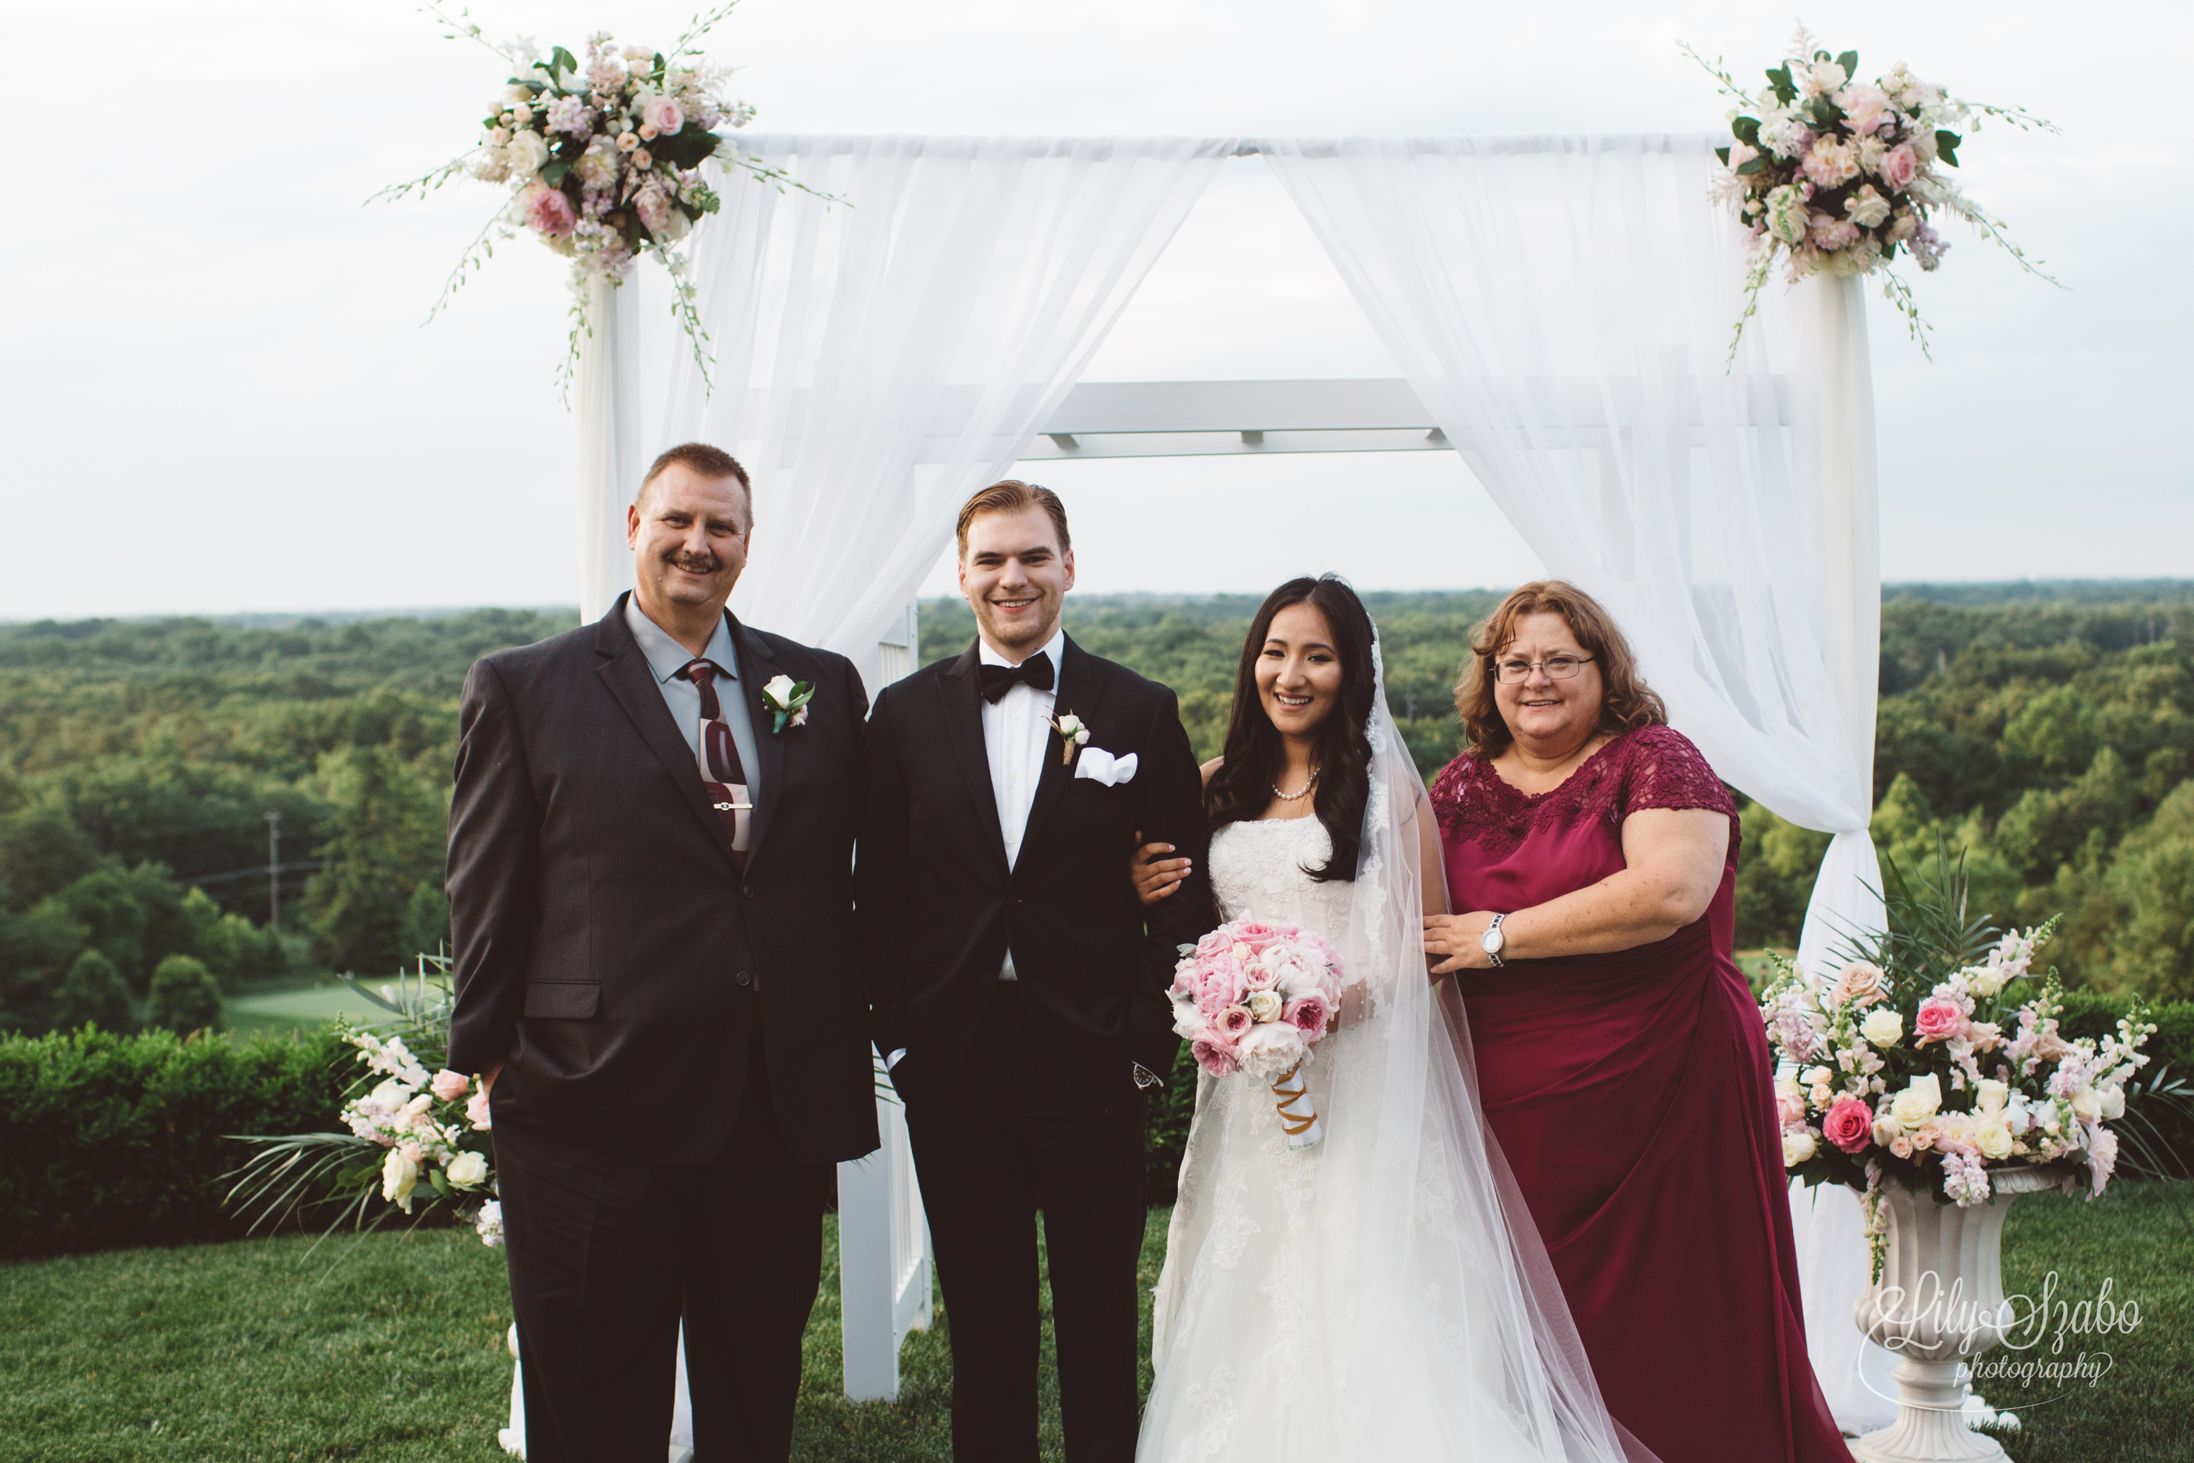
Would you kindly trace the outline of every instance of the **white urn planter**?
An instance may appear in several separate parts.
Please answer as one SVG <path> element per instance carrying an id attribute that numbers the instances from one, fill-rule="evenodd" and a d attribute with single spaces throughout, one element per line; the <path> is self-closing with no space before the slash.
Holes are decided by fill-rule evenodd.
<path id="1" fill-rule="evenodd" d="M 1942 1460 L 2002 1460 L 2008 1456 L 1994 1438 L 1967 1426 L 1967 1364 L 2002 1341 L 2017 1319 L 2006 1306 L 2001 1277 L 2000 1242 L 2006 1211 L 2017 1195 L 2059 1187 L 2064 1172 L 2046 1166 L 1992 1170 L 1990 1201 L 1967 1208 L 1938 1203 L 1932 1195 L 1885 1183 L 1878 1200 L 1886 1216 L 1887 1248 L 1881 1277 L 1854 1306 L 1854 1320 L 1864 1336 L 1899 1356 L 1893 1374 L 1900 1389 L 1897 1421 L 1851 1443 L 1852 1456 L 1863 1463 L 1938 1463 Z"/>

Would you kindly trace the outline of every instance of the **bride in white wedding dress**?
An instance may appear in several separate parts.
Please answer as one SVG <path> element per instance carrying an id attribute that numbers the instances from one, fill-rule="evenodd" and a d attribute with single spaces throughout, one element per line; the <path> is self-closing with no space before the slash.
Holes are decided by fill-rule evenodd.
<path id="1" fill-rule="evenodd" d="M 1290 1150 L 1269 1089 L 1251 1076 L 1201 1077 L 1156 1301 L 1151 1389 L 1138 1446 L 1138 1463 L 1331 1463 L 1335 1460 L 1611 1463 L 1650 1457 L 1607 1416 L 1537 1235 L 1480 1116 L 1460 1004 L 1433 991 L 1421 947 L 1421 914 L 1446 911 L 1439 847 L 1420 778 L 1387 714 L 1372 622 L 1347 584 L 1331 577 L 1283 584 L 1260 610 L 1245 648 L 1225 757 L 1207 769 L 1207 804 L 1214 812 L 1208 865 L 1221 917 L 1295 923 L 1325 936 L 1340 953 L 1349 987 L 1338 1020 L 1303 1069 L 1326 1135 L 1315 1147 Z M 1154 879 L 1144 878 L 1146 900 L 1164 896 Z"/>

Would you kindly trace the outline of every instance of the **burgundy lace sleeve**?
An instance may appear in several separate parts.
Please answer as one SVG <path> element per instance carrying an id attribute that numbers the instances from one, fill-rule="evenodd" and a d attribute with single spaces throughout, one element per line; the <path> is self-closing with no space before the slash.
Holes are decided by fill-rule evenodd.
<path id="1" fill-rule="evenodd" d="M 1649 809 L 1697 809 L 1719 812 L 1729 816 L 1731 831 L 1729 859 L 1734 863 L 1738 848 L 1738 813 L 1728 790 L 1689 738 L 1669 726 L 1659 725 L 1640 728 L 1629 735 L 1628 759 L 1623 780 L 1622 815 Z"/>

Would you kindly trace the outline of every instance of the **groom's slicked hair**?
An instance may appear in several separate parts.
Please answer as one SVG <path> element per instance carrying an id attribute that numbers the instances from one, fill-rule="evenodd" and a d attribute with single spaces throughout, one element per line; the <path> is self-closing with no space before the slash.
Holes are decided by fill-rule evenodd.
<path id="1" fill-rule="evenodd" d="M 747 504 L 748 528 L 753 526 L 753 491 L 748 473 L 732 455 L 712 445 L 699 442 L 689 442 L 667 449 L 651 464 L 636 496 L 636 502 L 644 502 L 649 486 L 671 466 L 682 466 L 701 476 L 719 479 L 729 477 L 739 481 Z"/>
<path id="2" fill-rule="evenodd" d="M 1010 479 L 998 482 L 978 491 L 966 501 L 959 513 L 956 532 L 959 557 L 964 560 L 967 554 L 969 528 L 975 518 L 988 513 L 1014 513 L 1031 506 L 1042 506 L 1055 526 L 1062 556 L 1072 547 L 1067 518 L 1063 505 L 1055 493 L 1042 486 Z"/>

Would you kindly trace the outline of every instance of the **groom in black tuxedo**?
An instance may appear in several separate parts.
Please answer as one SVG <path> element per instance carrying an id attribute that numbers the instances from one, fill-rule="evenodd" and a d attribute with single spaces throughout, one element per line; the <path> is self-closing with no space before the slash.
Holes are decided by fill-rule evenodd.
<path id="1" fill-rule="evenodd" d="M 1067 1458 L 1073 1463 L 1132 1463 L 1138 1428 L 1138 1263 L 1143 1231 L 1143 1091 L 1170 1074 L 1177 1041 L 1166 996 L 1179 944 L 1196 940 L 1214 924 L 1206 879 L 1199 773 L 1171 691 L 1084 651 L 1058 628 L 1075 567 L 1064 509 L 1049 490 L 1007 480 L 974 495 L 958 519 L 959 579 L 980 627 L 975 645 L 880 692 L 865 741 L 858 891 L 864 956 L 877 963 L 875 1033 L 904 1104 L 944 1293 L 954 1366 L 954 1454 L 963 1463 L 1035 1463 L 1038 1457 L 1038 1212 L 1044 1217 Z M 1195 863 L 1178 896 L 1145 912 L 1126 875 L 1138 832 L 1181 848 Z"/>
<path id="2" fill-rule="evenodd" d="M 655 462 L 627 518 L 638 586 L 596 624 L 476 663 L 465 686 L 448 854 L 457 987 L 448 1065 L 488 1084 L 525 1398 L 529 1463 L 662 1463 L 673 1416 L 674 1350 L 682 1318 L 698 1457 L 772 1463 L 789 1458 L 803 1331 L 820 1280 L 821 1218 L 837 1162 L 877 1148 L 865 965 L 854 936 L 852 874 L 865 694 L 848 660 L 742 624 L 724 609 L 749 547 L 754 509 L 746 472 L 720 449 L 688 443 Z M 813 691 L 802 716 L 777 714 L 798 686 Z"/>

